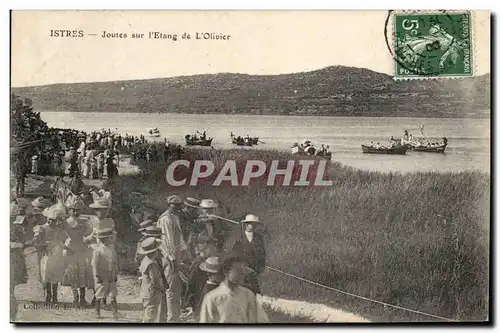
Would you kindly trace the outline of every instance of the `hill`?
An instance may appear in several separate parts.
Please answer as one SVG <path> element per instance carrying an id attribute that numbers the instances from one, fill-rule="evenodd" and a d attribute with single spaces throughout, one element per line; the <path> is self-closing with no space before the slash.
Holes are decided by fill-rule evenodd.
<path id="1" fill-rule="evenodd" d="M 255 114 L 358 116 L 469 117 L 489 117 L 490 101 L 490 74 L 477 77 L 460 79 L 394 81 L 391 76 L 366 69 L 340 66 L 334 66 L 308 72 L 274 75 L 255 75 L 220 73 L 156 79 L 63 84 L 17 88 L 12 88 L 12 92 L 32 99 L 36 110 L 115 112 L 148 112 Z"/>

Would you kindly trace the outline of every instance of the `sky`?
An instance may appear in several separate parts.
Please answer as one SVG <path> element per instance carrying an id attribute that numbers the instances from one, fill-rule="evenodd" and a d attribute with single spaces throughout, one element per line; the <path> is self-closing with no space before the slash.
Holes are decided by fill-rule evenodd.
<path id="1" fill-rule="evenodd" d="M 362 67 L 389 74 L 394 74 L 394 62 L 385 43 L 384 29 L 387 11 L 269 11 L 265 12 L 207 11 L 13 11 L 12 16 L 12 35 L 11 86 L 16 87 L 63 83 L 124 80 L 170 77 L 175 76 L 223 72 L 257 74 L 274 74 L 310 71 L 334 65 Z M 490 29 L 489 12 L 476 10 L 473 14 L 474 61 L 476 75 L 490 72 Z M 51 37 L 51 30 L 82 30 L 85 37 Z M 196 32 L 230 35 L 228 40 L 195 40 Z M 178 34 L 178 40 L 148 38 L 149 32 L 157 32 L 168 34 Z M 111 33 L 127 33 L 128 38 L 101 38 L 104 31 Z M 133 39 L 131 33 L 144 33 L 144 39 Z M 181 39 L 183 33 L 190 33 L 192 39 Z"/>

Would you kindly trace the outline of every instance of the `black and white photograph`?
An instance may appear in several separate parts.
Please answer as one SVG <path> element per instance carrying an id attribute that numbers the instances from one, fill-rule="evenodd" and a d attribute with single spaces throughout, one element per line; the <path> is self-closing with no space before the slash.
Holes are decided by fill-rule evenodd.
<path id="1" fill-rule="evenodd" d="M 10 324 L 66 323 L 157 323 L 183 325 L 254 324 L 491 323 L 491 117 L 491 13 L 486 10 L 359 10 L 277 11 L 12 10 L 10 14 Z"/>

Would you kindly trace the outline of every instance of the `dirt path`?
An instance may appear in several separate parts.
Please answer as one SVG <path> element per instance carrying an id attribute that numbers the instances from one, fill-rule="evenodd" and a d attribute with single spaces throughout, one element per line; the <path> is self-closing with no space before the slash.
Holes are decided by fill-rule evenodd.
<path id="1" fill-rule="evenodd" d="M 45 306 L 43 288 L 38 279 L 36 254 L 26 255 L 26 262 L 28 269 L 28 283 L 16 286 L 15 293 L 18 303 L 17 322 L 133 322 L 137 323 L 142 321 L 142 303 L 139 293 L 139 287 L 137 276 L 129 276 L 123 275 L 118 277 L 118 307 L 121 317 L 118 321 L 114 320 L 108 308 L 101 312 L 103 319 L 96 319 L 92 308 L 78 309 L 72 307 L 72 296 L 70 287 L 59 287 L 58 294 L 59 306 Z M 265 308 L 271 322 L 276 323 L 339 322 L 367 322 L 367 320 L 358 316 L 320 304 L 261 296 L 257 299 Z M 27 182 L 26 192 L 37 191 L 49 185 L 42 177 L 28 177 Z M 119 175 L 139 173 L 139 168 L 131 164 L 129 157 L 123 157 L 119 167 Z M 85 180 L 86 185 L 102 185 L 99 180 Z M 93 291 L 89 290 L 85 299 L 90 303 Z M 30 247 L 24 253 L 29 253 L 34 250 Z"/>

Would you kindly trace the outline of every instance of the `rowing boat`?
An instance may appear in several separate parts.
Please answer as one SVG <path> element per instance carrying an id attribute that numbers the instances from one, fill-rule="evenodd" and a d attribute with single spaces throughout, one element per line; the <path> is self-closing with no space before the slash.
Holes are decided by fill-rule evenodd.
<path id="1" fill-rule="evenodd" d="M 388 154 L 405 155 L 408 148 L 403 146 L 393 147 L 382 147 L 378 148 L 365 145 L 361 145 L 363 153 L 378 154 Z"/>

